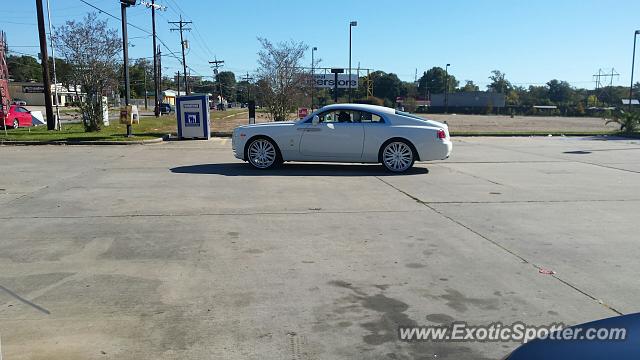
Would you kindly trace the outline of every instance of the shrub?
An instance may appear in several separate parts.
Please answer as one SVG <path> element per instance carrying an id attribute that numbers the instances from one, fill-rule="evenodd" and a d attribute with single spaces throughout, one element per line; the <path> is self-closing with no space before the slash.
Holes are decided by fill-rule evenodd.
<path id="1" fill-rule="evenodd" d="M 620 125 L 620 131 L 627 133 L 632 133 L 638 130 L 640 126 L 640 113 L 636 112 L 629 112 L 619 111 L 615 113 L 611 119 L 607 120 L 605 124 L 616 123 Z"/>

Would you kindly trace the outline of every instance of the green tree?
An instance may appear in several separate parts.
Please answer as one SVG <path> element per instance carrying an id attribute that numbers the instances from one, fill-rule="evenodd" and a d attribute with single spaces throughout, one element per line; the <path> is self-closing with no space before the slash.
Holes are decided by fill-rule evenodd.
<path id="1" fill-rule="evenodd" d="M 444 93 L 446 88 L 447 80 L 447 74 L 444 68 L 438 67 L 434 67 L 425 72 L 419 80 L 418 93 L 422 96 L 427 93 Z M 452 92 L 459 86 L 459 82 L 450 72 L 448 75 L 448 92 Z"/>
<path id="2" fill-rule="evenodd" d="M 33 81 L 42 82 L 42 67 L 36 58 L 27 55 L 17 56 L 11 55 L 6 58 L 9 76 L 17 82 L 24 82 Z"/>
<path id="3" fill-rule="evenodd" d="M 402 81 L 398 78 L 396 74 L 390 73 L 386 73 L 382 71 L 377 71 L 372 73 L 373 83 L 373 88 L 374 96 L 384 99 L 387 106 L 394 106 L 397 97 L 405 95 Z"/>
<path id="4" fill-rule="evenodd" d="M 560 104 L 568 102 L 571 98 L 573 94 L 573 89 L 569 83 L 565 81 L 561 81 L 554 79 L 548 82 L 547 81 L 548 93 L 548 99 L 556 104 Z"/>
<path id="5" fill-rule="evenodd" d="M 459 89 L 462 92 L 472 92 L 479 91 L 479 87 L 478 86 L 474 84 L 474 82 L 470 80 L 466 80 L 465 82 L 466 82 L 464 86 Z"/>
<path id="6" fill-rule="evenodd" d="M 236 87 L 236 81 L 235 74 L 230 71 L 224 71 L 216 74 L 216 89 L 215 94 L 219 94 L 221 92 L 223 97 L 229 101 L 233 101 L 235 99 Z"/>
<path id="7" fill-rule="evenodd" d="M 493 70 L 491 76 L 489 76 L 491 83 L 487 86 L 488 90 L 499 93 L 507 94 L 512 88 L 511 84 L 506 78 L 506 74 L 505 74 L 498 70 Z"/>
<path id="8" fill-rule="evenodd" d="M 153 88 L 153 66 L 151 61 L 147 59 L 141 58 L 135 61 L 129 68 L 131 96 L 134 98 L 143 98 L 146 91 L 151 91 Z M 146 82 L 146 88 L 144 87 Z"/>

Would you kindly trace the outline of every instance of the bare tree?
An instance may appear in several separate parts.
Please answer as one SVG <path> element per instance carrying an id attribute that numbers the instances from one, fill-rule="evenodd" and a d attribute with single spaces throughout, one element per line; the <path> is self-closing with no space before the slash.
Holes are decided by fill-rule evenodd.
<path id="1" fill-rule="evenodd" d="M 117 89 L 119 76 L 117 72 L 118 56 L 121 44 L 117 31 L 109 28 L 106 21 L 98 19 L 97 13 L 89 13 L 80 21 L 70 20 L 56 30 L 57 35 L 56 43 L 59 51 L 71 67 L 71 81 L 76 85 L 80 85 L 83 92 L 87 94 L 86 99 L 80 104 L 85 131 L 99 131 L 102 125 L 101 110 L 101 96 L 107 89 Z"/>
<path id="2" fill-rule="evenodd" d="M 291 41 L 274 44 L 264 38 L 257 38 L 263 47 L 258 53 L 258 84 L 263 102 L 275 121 L 286 120 L 290 112 L 294 110 L 295 104 L 301 97 L 308 81 L 308 75 L 302 68 L 301 61 L 308 46 L 302 42 Z"/>

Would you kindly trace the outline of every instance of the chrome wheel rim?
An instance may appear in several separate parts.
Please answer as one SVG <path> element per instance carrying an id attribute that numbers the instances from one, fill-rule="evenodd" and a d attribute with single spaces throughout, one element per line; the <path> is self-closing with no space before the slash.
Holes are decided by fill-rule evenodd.
<path id="1" fill-rule="evenodd" d="M 254 167 L 261 168 L 267 168 L 271 166 L 276 160 L 276 156 L 277 156 L 275 148 L 271 142 L 267 140 L 263 139 L 257 139 L 251 143 L 248 150 L 248 154 L 249 160 Z"/>
<path id="2" fill-rule="evenodd" d="M 392 142 L 385 147 L 383 154 L 383 161 L 386 167 L 391 170 L 395 172 L 399 172 L 407 170 L 411 165 L 413 161 L 413 153 L 410 147 L 406 144 L 402 142 Z"/>
<path id="3" fill-rule="evenodd" d="M 16 129 L 19 127 L 19 122 L 16 120 L 14 120 L 13 124 L 13 128 Z"/>

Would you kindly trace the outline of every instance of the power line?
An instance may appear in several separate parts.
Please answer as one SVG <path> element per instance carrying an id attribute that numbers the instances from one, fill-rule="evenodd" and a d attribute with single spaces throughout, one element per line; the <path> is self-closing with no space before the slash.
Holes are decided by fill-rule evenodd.
<path id="1" fill-rule="evenodd" d="M 84 0 L 78 0 L 83 3 L 93 8 L 99 12 L 120 21 L 122 20 L 118 17 L 92 4 Z M 161 38 L 156 36 L 157 40 L 162 44 L 169 53 L 173 57 L 180 61 L 180 59 L 166 44 Z M 153 34 L 147 30 L 127 22 L 128 25 L 141 31 L 151 36 Z"/>

